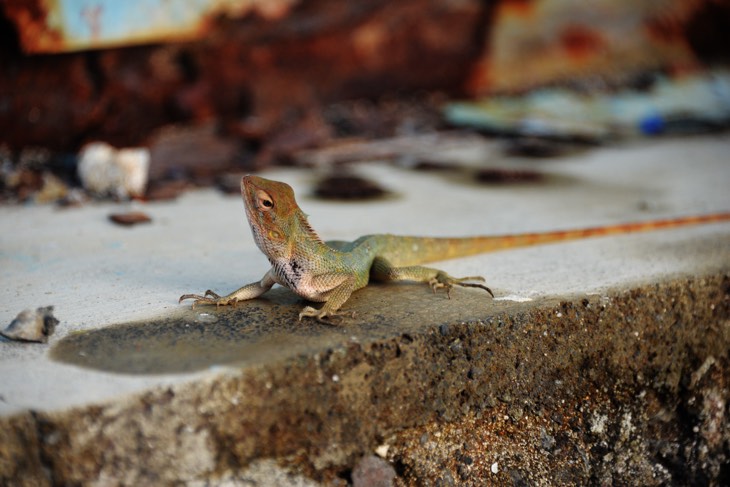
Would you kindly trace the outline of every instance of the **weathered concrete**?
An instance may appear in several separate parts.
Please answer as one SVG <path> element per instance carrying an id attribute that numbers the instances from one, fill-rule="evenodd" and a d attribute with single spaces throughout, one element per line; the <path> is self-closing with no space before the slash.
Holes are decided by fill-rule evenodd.
<path id="1" fill-rule="evenodd" d="M 504 305 L 490 312 L 487 319 L 413 327 L 380 315 L 369 320 L 367 330 L 327 331 L 326 345 L 302 354 L 295 346 L 290 357 L 248 366 L 193 383 L 159 388 L 112 403 L 57 412 L 27 412 L 3 420 L 3 476 L 41 484 L 70 484 L 92 480 L 130 485 L 226 477 L 259 457 L 273 457 L 289 468 L 328 483 L 347 476 L 359 457 L 381 449 L 400 471 L 400 483 L 441 485 L 482 485 L 485 478 L 505 486 L 521 480 L 531 485 L 606 483 L 641 485 L 719 483 L 727 474 L 729 432 L 727 402 L 730 338 L 730 274 L 638 288 L 613 295 L 564 301 L 544 300 L 538 305 Z M 258 312 L 238 311 L 239 323 Z M 273 321 L 271 335 L 281 336 Z M 399 297 L 419 293 L 402 290 Z"/>
<path id="2" fill-rule="evenodd" d="M 107 205 L 60 211 L 47 208 L 1 208 L 2 287 L 0 317 L 6 324 L 22 308 L 53 304 L 60 322 L 48 346 L 0 343 L 0 481 L 31 485 L 80 483 L 138 485 L 216 479 L 244 486 L 250 479 L 275 478 L 292 485 L 345 482 L 362 457 L 378 452 L 394 465 L 400 484 L 482 484 L 485 477 L 496 483 L 600 483 L 653 484 L 722 483 L 728 477 L 728 351 L 730 347 L 730 227 L 722 224 L 518 250 L 442 263 L 453 275 L 485 273 L 498 298 L 492 301 L 476 290 L 457 290 L 450 301 L 420 286 L 374 286 L 356 294 L 349 305 L 359 316 L 342 329 L 295 320 L 301 302 L 284 290 L 232 310 L 189 309 L 174 303 L 179 294 L 211 288 L 222 292 L 260 277 L 267 265 L 250 240 L 239 201 L 200 192 L 175 203 L 147 205 L 154 224 L 132 229 L 110 227 L 104 217 L 112 209 Z M 346 238 L 374 231 L 440 234 L 498 233 L 591 225 L 728 209 L 727 137 L 706 137 L 606 149 L 542 165 L 553 176 L 542 186 L 484 189 L 458 177 L 368 168 L 400 197 L 364 205 L 331 205 L 309 199 L 304 188 L 309 176 L 290 172 L 268 175 L 293 182 L 314 226 L 327 238 Z M 483 161 L 487 155 L 468 151 L 459 157 Z"/>

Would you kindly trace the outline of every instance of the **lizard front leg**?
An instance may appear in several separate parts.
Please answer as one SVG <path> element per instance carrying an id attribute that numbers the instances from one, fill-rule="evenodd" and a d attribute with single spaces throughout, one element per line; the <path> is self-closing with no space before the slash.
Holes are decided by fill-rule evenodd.
<path id="1" fill-rule="evenodd" d="M 330 320 L 324 319 L 330 317 L 339 317 L 345 315 L 349 315 L 354 317 L 354 313 L 344 312 L 340 311 L 341 306 L 348 300 L 355 288 L 355 276 L 336 273 L 331 273 L 327 274 L 321 274 L 313 277 L 310 284 L 315 288 L 330 289 L 322 294 L 322 299 L 326 302 L 319 310 L 310 306 L 303 308 L 299 315 L 299 321 L 304 317 L 312 317 L 323 323 L 330 324 L 338 324 Z"/>
<path id="2" fill-rule="evenodd" d="M 443 271 L 437 269 L 421 266 L 412 266 L 398 267 L 394 266 L 386 259 L 379 257 L 373 261 L 371 269 L 371 275 L 373 279 L 384 282 L 393 281 L 411 281 L 428 283 L 434 292 L 438 289 L 445 289 L 449 298 L 451 290 L 454 286 L 479 288 L 485 290 L 494 298 L 494 295 L 490 288 L 485 285 L 468 281 L 474 281 L 485 282 L 484 278 L 480 276 L 474 276 L 459 278 L 454 277 Z"/>
<path id="3" fill-rule="evenodd" d="M 261 295 L 270 289 L 275 283 L 272 274 L 270 269 L 260 281 L 248 284 L 225 296 L 220 296 L 211 290 L 207 290 L 204 295 L 188 294 L 183 295 L 179 298 L 179 302 L 188 299 L 193 299 L 192 308 L 194 309 L 196 305 L 204 304 L 220 306 L 227 305 L 233 305 L 240 301 L 252 299 Z"/>

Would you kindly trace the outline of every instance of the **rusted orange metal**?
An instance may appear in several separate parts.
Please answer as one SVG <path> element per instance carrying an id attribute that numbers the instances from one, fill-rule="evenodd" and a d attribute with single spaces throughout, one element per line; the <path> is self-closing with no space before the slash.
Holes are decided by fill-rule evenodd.
<path id="1" fill-rule="evenodd" d="M 16 26 L 22 48 L 27 53 L 54 53 L 161 42 L 192 40 L 203 37 L 209 30 L 213 19 L 221 16 L 238 17 L 253 13 L 264 19 L 282 18 L 298 0 L 46 0 L 6 0 L 5 13 Z"/>
<path id="2" fill-rule="evenodd" d="M 629 0 L 596 0 L 589 2 L 576 2 L 572 0 L 501 0 L 496 4 L 492 24 L 487 32 L 486 47 L 482 58 L 476 62 L 467 90 L 476 95 L 498 92 L 518 92 L 542 85 L 589 78 L 621 83 L 629 74 L 656 69 L 681 70 L 696 65 L 697 60 L 687 41 L 686 25 L 707 0 L 658 0 L 651 2 L 637 2 Z"/>

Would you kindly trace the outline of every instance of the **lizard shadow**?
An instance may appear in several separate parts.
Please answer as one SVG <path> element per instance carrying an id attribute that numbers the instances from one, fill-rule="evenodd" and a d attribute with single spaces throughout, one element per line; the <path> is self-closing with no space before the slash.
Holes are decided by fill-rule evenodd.
<path id="1" fill-rule="evenodd" d="M 262 297 L 230 307 L 199 306 L 194 311 L 188 306 L 156 319 L 112 325 L 70 335 L 58 341 L 50 351 L 51 358 L 61 362 L 103 371 L 127 374 L 153 374 L 188 373 L 223 366 L 249 366 L 298 356 L 322 350 L 394 336 L 455 320 L 481 319 L 504 307 L 503 303 L 494 302 L 475 290 L 459 290 L 450 301 L 442 293 L 434 297 L 427 287 L 402 284 L 372 285 L 353 294 L 347 308 L 356 314 L 337 326 L 320 323 L 310 319 L 298 320 L 298 313 L 306 302 L 287 289 L 275 288 Z"/>
<path id="2" fill-rule="evenodd" d="M 156 374 L 192 372 L 222 365 L 252 363 L 268 358 L 279 357 L 287 350 L 296 351 L 326 330 L 307 322 L 298 323 L 297 316 L 300 299 L 288 290 L 275 289 L 265 297 L 224 308 L 200 306 L 195 309 L 185 306 L 167 315 L 155 319 L 109 325 L 96 329 L 72 334 L 62 339 L 52 347 L 50 355 L 53 360 L 94 369 L 127 374 Z"/>

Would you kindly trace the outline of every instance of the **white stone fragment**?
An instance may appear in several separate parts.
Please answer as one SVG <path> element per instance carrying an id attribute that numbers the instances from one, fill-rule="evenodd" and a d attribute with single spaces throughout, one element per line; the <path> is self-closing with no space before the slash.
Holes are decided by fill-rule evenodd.
<path id="1" fill-rule="evenodd" d="M 0 331 L 0 335 L 8 339 L 17 341 L 47 343 L 49 336 L 54 333 L 58 321 L 53 315 L 53 306 L 40 307 L 34 312 L 30 310 L 25 310 L 19 313 L 16 317 L 5 329 Z"/>
<path id="2" fill-rule="evenodd" d="M 78 175 L 85 189 L 94 194 L 101 196 L 110 195 L 121 199 L 143 195 L 147 185 L 150 157 L 148 148 L 131 148 L 117 149 L 103 142 L 94 142 L 86 145 L 80 151 L 78 167 Z"/>

